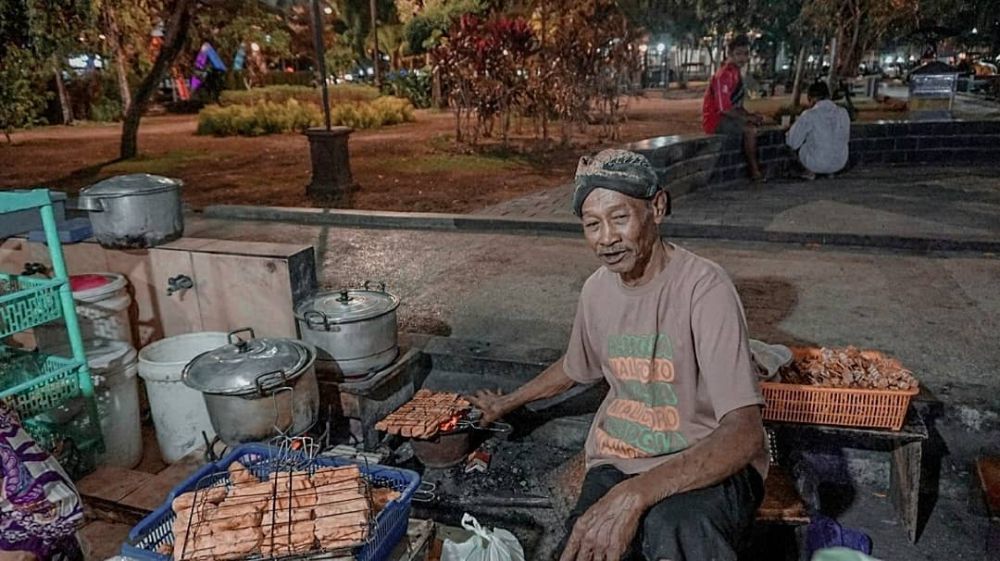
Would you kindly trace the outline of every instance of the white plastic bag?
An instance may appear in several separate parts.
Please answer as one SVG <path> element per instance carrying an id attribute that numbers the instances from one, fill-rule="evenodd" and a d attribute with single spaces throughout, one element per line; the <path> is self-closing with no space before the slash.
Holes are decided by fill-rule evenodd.
<path id="1" fill-rule="evenodd" d="M 449 540 L 445 540 L 442 551 L 441 561 L 525 561 L 523 549 L 515 536 L 509 531 L 499 528 L 494 528 L 492 532 L 483 528 L 474 517 L 467 513 L 463 517 L 461 523 L 463 528 L 475 534 L 464 542 L 458 543 Z"/>

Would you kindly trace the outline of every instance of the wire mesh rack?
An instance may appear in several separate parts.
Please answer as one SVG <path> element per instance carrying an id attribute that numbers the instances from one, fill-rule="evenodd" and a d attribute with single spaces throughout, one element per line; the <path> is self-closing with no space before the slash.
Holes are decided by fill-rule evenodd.
<path id="1" fill-rule="evenodd" d="M 285 561 L 351 559 L 379 561 L 386 558 L 406 530 L 411 498 L 420 480 L 414 472 L 381 466 L 351 463 L 340 459 L 317 456 L 320 447 L 309 438 L 279 438 L 273 440 L 270 446 L 243 445 L 221 461 L 205 467 L 172 492 L 167 502 L 134 529 L 121 553 L 140 560 L 268 560 Z"/>

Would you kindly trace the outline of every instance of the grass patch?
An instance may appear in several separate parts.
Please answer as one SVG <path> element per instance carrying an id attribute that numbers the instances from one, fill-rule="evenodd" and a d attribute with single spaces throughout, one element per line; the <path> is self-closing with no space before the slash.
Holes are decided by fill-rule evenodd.
<path id="1" fill-rule="evenodd" d="M 155 175 L 168 175 L 189 164 L 214 158 L 214 156 L 205 152 L 187 149 L 171 151 L 163 154 L 154 155 L 142 154 L 132 159 L 116 162 L 104 167 L 101 171 L 115 174 L 149 173 Z"/>
<path id="2" fill-rule="evenodd" d="M 384 160 L 386 169 L 391 169 L 397 172 L 419 174 L 457 173 L 468 172 L 483 173 L 516 170 L 528 167 L 526 162 L 518 158 L 507 157 L 503 158 L 490 156 L 470 154 L 432 154 L 427 156 L 415 157 L 402 157 L 388 158 Z"/>

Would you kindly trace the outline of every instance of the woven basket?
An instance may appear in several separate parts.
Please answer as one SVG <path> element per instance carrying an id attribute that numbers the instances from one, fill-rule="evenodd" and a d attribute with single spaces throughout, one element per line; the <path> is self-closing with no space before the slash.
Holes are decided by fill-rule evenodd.
<path id="1" fill-rule="evenodd" d="M 760 386 L 766 403 L 763 413 L 764 420 L 773 421 L 888 429 L 896 432 L 902 428 L 911 399 L 919 392 L 918 388 L 907 390 L 878 390 L 834 388 L 782 383 L 762 382 Z"/>

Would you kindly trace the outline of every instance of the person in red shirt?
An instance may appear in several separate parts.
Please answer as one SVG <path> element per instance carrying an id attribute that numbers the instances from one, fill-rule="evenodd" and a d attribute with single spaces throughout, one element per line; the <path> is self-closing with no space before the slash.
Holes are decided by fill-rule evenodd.
<path id="1" fill-rule="evenodd" d="M 763 116 L 744 110 L 743 103 L 746 92 L 742 81 L 741 68 L 748 62 L 750 54 L 750 41 L 746 35 L 737 35 L 727 45 L 728 58 L 712 78 L 703 101 L 702 125 L 705 133 L 732 136 L 742 136 L 744 149 L 750 171 L 751 177 L 754 181 L 764 181 L 757 159 L 757 127 L 764 123 Z"/>

